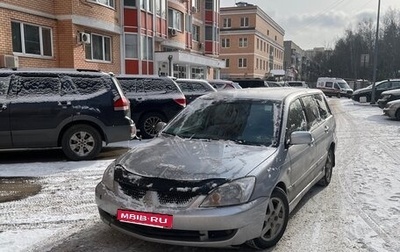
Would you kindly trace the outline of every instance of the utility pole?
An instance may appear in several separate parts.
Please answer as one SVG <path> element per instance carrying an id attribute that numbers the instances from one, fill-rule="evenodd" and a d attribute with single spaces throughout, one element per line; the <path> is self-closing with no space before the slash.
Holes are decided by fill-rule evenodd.
<path id="1" fill-rule="evenodd" d="M 380 6 L 381 0 L 378 0 L 378 5 L 377 20 L 377 24 L 375 40 L 374 53 L 373 71 L 372 88 L 371 99 L 370 103 L 375 105 L 376 99 L 375 95 L 376 91 L 375 83 L 376 81 L 377 63 L 378 55 L 378 46 L 379 32 L 379 28 L 380 10 Z"/>

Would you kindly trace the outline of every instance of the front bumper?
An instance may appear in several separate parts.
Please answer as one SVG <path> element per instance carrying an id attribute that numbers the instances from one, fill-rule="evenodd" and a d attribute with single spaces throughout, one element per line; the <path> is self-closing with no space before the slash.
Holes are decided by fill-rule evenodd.
<path id="1" fill-rule="evenodd" d="M 216 208 L 187 208 L 183 209 L 171 207 L 167 208 L 144 207 L 139 205 L 132 200 L 120 196 L 105 187 L 103 183 L 99 183 L 96 188 L 96 203 L 99 209 L 100 215 L 103 221 L 112 227 L 120 231 L 146 241 L 186 246 L 211 247 L 226 247 L 240 245 L 249 240 L 259 237 L 263 226 L 268 199 L 266 198 L 260 198 L 248 203 L 236 206 L 232 206 Z M 145 212 L 154 212 L 173 215 L 173 225 L 172 229 L 163 229 L 120 222 L 116 219 L 117 209 L 127 209 Z"/>

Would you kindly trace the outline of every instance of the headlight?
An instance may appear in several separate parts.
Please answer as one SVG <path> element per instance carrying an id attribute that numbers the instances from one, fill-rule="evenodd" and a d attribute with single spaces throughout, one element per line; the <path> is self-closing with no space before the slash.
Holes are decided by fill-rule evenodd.
<path id="1" fill-rule="evenodd" d="M 102 182 L 108 189 L 113 189 L 114 183 L 114 177 L 115 165 L 115 161 L 113 161 L 106 169 L 103 175 Z"/>
<path id="2" fill-rule="evenodd" d="M 234 205 L 240 204 L 244 203 L 248 201 L 253 191 L 255 184 L 255 177 L 246 177 L 222 185 L 213 190 L 204 200 L 200 206 L 203 207 L 216 207 Z"/>

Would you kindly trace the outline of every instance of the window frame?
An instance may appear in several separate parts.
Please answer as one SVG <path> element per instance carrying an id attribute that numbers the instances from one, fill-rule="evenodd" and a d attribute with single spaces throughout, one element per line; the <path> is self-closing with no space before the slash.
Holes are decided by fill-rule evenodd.
<path id="1" fill-rule="evenodd" d="M 247 48 L 248 46 L 248 39 L 246 38 L 239 38 L 239 48 Z"/>
<path id="2" fill-rule="evenodd" d="M 249 27 L 249 18 L 247 17 L 241 17 L 240 20 L 240 27 Z"/>
<path id="3" fill-rule="evenodd" d="M 238 68 L 247 68 L 247 58 L 238 58 Z"/>
<path id="4" fill-rule="evenodd" d="M 12 47 L 13 53 L 19 55 L 39 57 L 48 58 L 54 58 L 54 52 L 53 29 L 50 27 L 44 26 L 23 22 L 11 20 L 12 43 Z M 39 48 L 37 48 L 40 53 L 31 53 L 27 52 L 27 37 L 26 30 L 27 26 L 35 27 L 39 30 L 37 35 L 39 40 L 38 42 Z M 18 32 L 19 32 L 17 39 L 20 41 L 14 41 L 15 35 L 13 29 L 13 24 L 17 24 L 19 28 Z M 21 51 L 15 51 L 14 42 L 18 42 L 20 47 Z M 49 36 L 45 38 L 44 31 L 42 30 L 46 30 L 49 32 Z M 50 48 L 45 48 L 46 41 L 49 45 Z M 45 55 L 46 51 L 50 53 L 50 55 Z"/>
<path id="5" fill-rule="evenodd" d="M 111 63 L 113 57 L 112 52 L 112 38 L 113 37 L 95 33 L 89 33 L 91 38 L 91 42 L 89 44 L 85 44 L 85 59 L 89 61 L 93 61 Z M 94 36 L 99 37 L 101 37 L 102 44 L 101 45 L 101 49 L 102 59 L 98 59 L 94 58 L 94 50 L 93 45 L 95 40 L 93 38 Z M 109 41 L 109 61 L 107 58 L 107 50 L 105 42 L 107 38 Z M 91 58 L 88 58 L 88 46 L 90 49 L 90 54 Z"/>

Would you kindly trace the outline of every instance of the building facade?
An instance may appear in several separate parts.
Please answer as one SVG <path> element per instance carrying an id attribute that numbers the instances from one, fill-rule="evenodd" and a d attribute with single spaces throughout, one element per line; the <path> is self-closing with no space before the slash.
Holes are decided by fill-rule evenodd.
<path id="1" fill-rule="evenodd" d="M 221 25 L 220 32 L 220 43 L 221 47 L 220 54 L 220 59 L 225 60 L 226 68 L 221 70 L 221 77 L 230 79 L 239 78 L 264 78 L 270 76 L 275 72 L 283 70 L 284 46 L 284 29 L 281 27 L 258 6 L 242 2 L 238 2 L 235 7 L 223 7 L 220 11 L 220 20 Z"/>
<path id="2" fill-rule="evenodd" d="M 5 0 L 0 3 L 0 31 L 2 35 L 0 39 L 0 67 L 43 67 L 52 68 L 57 67 L 95 69 L 110 72 L 132 74 L 157 74 L 188 78 L 212 78 L 219 75 L 219 69 L 224 67 L 225 62 L 218 59 L 219 49 L 219 0 L 106 0 L 55 0 L 51 1 L 43 0 L 32 1 L 24 0 Z"/>
<path id="3" fill-rule="evenodd" d="M 311 61 L 307 56 L 306 52 L 295 43 L 289 40 L 284 42 L 284 67 L 286 75 L 284 76 L 288 80 L 299 80 L 308 81 L 308 71 L 310 67 Z"/>

